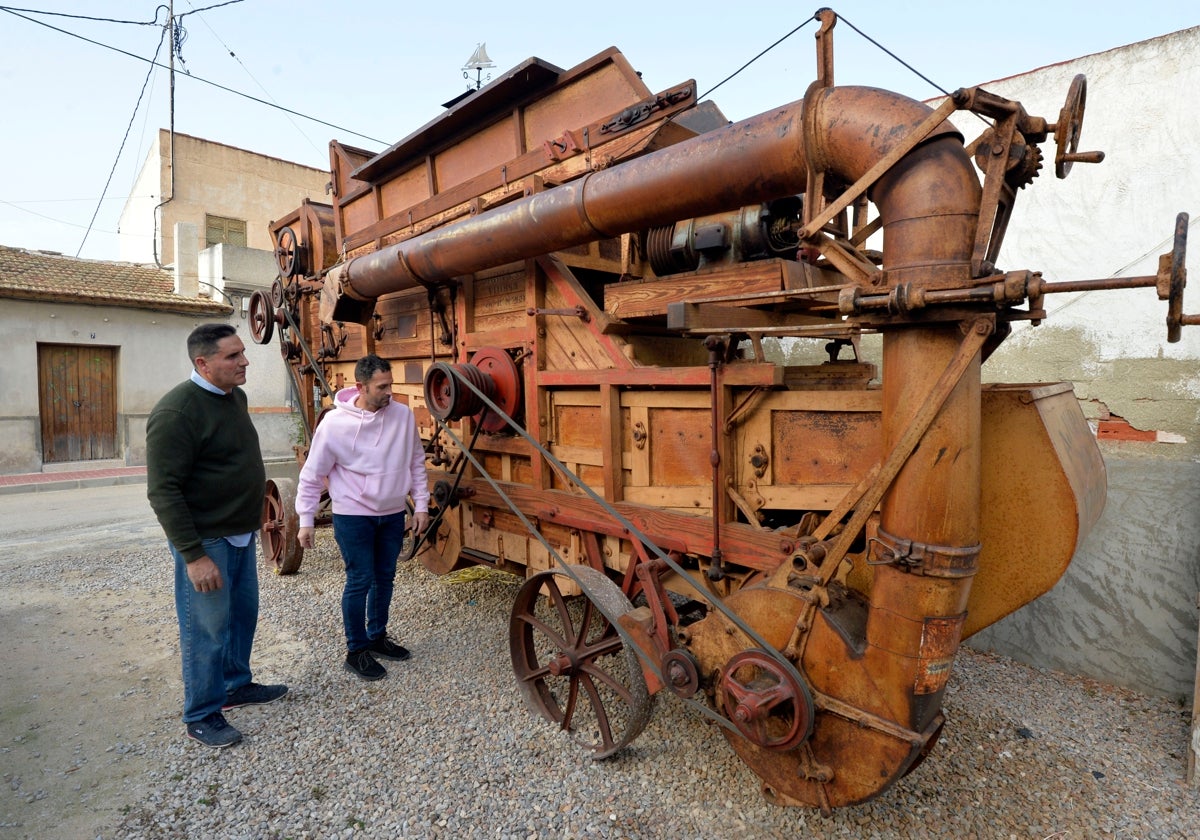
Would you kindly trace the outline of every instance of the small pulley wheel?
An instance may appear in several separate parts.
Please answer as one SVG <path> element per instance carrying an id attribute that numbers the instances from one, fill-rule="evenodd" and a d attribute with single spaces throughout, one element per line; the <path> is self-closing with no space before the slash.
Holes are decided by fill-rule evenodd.
<path id="1" fill-rule="evenodd" d="M 300 265 L 300 253 L 301 249 L 296 235 L 292 228 L 285 226 L 276 233 L 276 240 L 275 255 L 279 269 L 283 278 L 295 276 Z"/>
<path id="2" fill-rule="evenodd" d="M 457 505 L 457 496 L 453 486 L 449 481 L 443 480 L 438 480 L 434 485 L 431 492 L 431 499 L 439 508 L 453 507 Z"/>
<path id="3" fill-rule="evenodd" d="M 806 687 L 798 682 L 782 665 L 766 652 L 758 650 L 745 650 L 733 656 L 722 671 L 718 694 L 721 709 L 741 735 L 753 744 L 776 751 L 787 751 L 805 741 L 811 735 L 815 713 L 812 697 Z"/>
<path id="4" fill-rule="evenodd" d="M 496 390 L 493 380 L 472 364 L 451 364 L 438 361 L 427 370 L 424 381 L 424 393 L 427 406 L 433 416 L 442 421 L 456 420 L 479 413 L 486 407 L 478 394 L 462 380 L 468 381 L 491 400 Z"/>
<path id="5" fill-rule="evenodd" d="M 273 306 L 280 307 L 284 304 L 285 298 L 285 291 L 283 282 L 280 278 L 276 278 L 272 283 L 270 291 L 270 299 Z"/>
<path id="6" fill-rule="evenodd" d="M 699 688 L 699 671 L 697 662 L 693 655 L 689 652 L 680 648 L 676 648 L 669 651 L 663 656 L 661 666 L 665 684 L 675 695 L 685 699 L 692 697 Z"/>
<path id="7" fill-rule="evenodd" d="M 248 317 L 250 326 L 251 337 L 257 344 L 264 345 L 270 342 L 274 332 L 275 320 L 275 308 L 265 291 L 257 290 L 250 297 Z"/>

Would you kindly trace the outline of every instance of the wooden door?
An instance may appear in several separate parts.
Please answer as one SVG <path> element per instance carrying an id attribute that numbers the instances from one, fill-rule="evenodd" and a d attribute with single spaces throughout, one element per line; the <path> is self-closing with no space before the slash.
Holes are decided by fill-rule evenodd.
<path id="1" fill-rule="evenodd" d="M 117 458 L 117 420 L 115 378 L 116 348 L 74 345 L 38 344 L 38 375 L 43 463 L 107 459 Z"/>

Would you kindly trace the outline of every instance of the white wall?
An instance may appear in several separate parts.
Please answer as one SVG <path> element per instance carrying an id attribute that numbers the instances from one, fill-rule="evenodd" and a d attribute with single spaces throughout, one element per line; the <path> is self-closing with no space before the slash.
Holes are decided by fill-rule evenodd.
<path id="1" fill-rule="evenodd" d="M 1063 580 L 1047 595 L 972 638 L 970 643 L 1036 664 L 1168 696 L 1191 694 L 1196 666 L 1197 600 L 1200 580 L 1200 327 L 1184 328 L 1181 343 L 1166 341 L 1166 305 L 1151 288 L 1112 292 L 1099 291 L 1046 297 L 1047 322 L 1037 328 L 1022 323 L 983 368 L 985 381 L 1072 381 L 1085 412 L 1093 421 L 1112 414 L 1174 443 L 1100 441 L 1110 475 L 1108 501 L 1101 520 L 1080 548 Z M 1078 72 L 1087 75 L 1087 104 L 1079 150 L 1103 150 L 1107 158 L 1099 165 L 1075 164 L 1065 181 L 1053 177 L 1053 143 L 1049 143 L 1043 175 L 1019 194 L 999 261 L 1001 270 L 1037 269 L 1050 281 L 1153 275 L 1159 254 L 1169 250 L 1178 211 L 1200 221 L 1200 164 L 1194 155 L 1200 130 L 1200 110 L 1189 92 L 1200 89 L 1200 27 L 983 85 L 986 90 L 1022 102 L 1028 112 L 1055 122 L 1072 79 Z M 971 115 L 957 115 L 955 121 L 972 140 L 983 126 Z M 1200 313 L 1200 286 L 1194 280 L 1185 299 L 1185 312 Z M 1199 238 L 1186 262 L 1197 278 Z"/>
<path id="2" fill-rule="evenodd" d="M 0 369 L 0 474 L 41 471 L 42 465 L 38 391 L 38 342 L 117 347 L 117 426 L 119 458 L 129 465 L 145 464 L 145 421 L 161 394 L 189 376 L 192 369 L 186 353 L 186 336 L 200 323 L 223 320 L 218 317 L 199 317 L 117 307 L 27 301 L 6 299 L 0 309 L 0 328 L 10 349 Z M 286 369 L 276 344 L 258 345 L 251 340 L 248 323 L 237 313 L 229 318 L 246 344 L 250 365 L 246 390 L 265 459 L 292 459 L 292 446 L 299 441 L 300 421 L 287 385 Z"/>

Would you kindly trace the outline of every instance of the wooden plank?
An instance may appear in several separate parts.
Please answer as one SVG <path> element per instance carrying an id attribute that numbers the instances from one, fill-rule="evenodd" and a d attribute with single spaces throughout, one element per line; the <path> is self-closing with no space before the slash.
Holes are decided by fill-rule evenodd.
<path id="1" fill-rule="evenodd" d="M 622 415 L 620 409 L 620 390 L 615 386 L 605 386 L 600 389 L 601 442 L 601 453 L 604 470 L 604 498 L 619 502 L 623 497 L 622 454 L 623 447 L 622 426 Z"/>
<path id="2" fill-rule="evenodd" d="M 710 370 L 705 366 L 675 368 L 661 367 L 642 367 L 625 370 L 581 371 L 543 371 L 539 377 L 539 383 L 545 387 L 586 385 L 590 386 L 613 385 L 628 387 L 701 387 L 707 389 L 710 383 Z M 774 364 L 740 363 L 726 365 L 722 373 L 722 380 L 725 385 L 736 387 L 780 387 L 783 383 L 783 368 Z"/>
<path id="3" fill-rule="evenodd" d="M 593 500 L 575 493 L 508 485 L 502 489 L 526 515 L 543 523 L 591 531 L 617 537 L 624 536 L 624 527 Z M 712 521 L 706 516 L 661 510 L 655 507 L 624 501 L 613 506 L 656 545 L 664 549 L 706 555 L 712 552 Z M 739 523 L 722 527 L 722 549 L 727 561 L 770 572 L 790 556 L 790 546 L 785 546 L 776 533 Z M 468 478 L 462 484 L 474 492 L 473 503 L 504 508 L 505 503 L 485 480 Z M 432 471 L 431 480 L 446 477 L 444 473 Z"/>
<path id="4" fill-rule="evenodd" d="M 765 260 L 744 265 L 735 270 L 719 270 L 703 274 L 689 273 L 675 275 L 662 279 L 639 282 L 611 284 L 605 287 L 605 310 L 614 317 L 622 319 L 666 315 L 668 304 L 696 298 L 727 294 L 732 287 L 743 293 L 764 293 L 780 291 L 785 288 L 785 271 L 780 260 Z"/>

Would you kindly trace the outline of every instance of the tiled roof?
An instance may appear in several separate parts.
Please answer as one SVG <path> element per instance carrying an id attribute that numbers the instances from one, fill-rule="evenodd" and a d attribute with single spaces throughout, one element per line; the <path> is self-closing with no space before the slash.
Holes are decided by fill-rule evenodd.
<path id="1" fill-rule="evenodd" d="M 172 272 L 147 265 L 79 259 L 46 252 L 32 251 L 0 245 L 0 298 L 8 298 L 123 307 L 202 315 L 225 315 L 233 311 L 228 305 L 202 298 L 188 298 L 175 293 Z"/>

